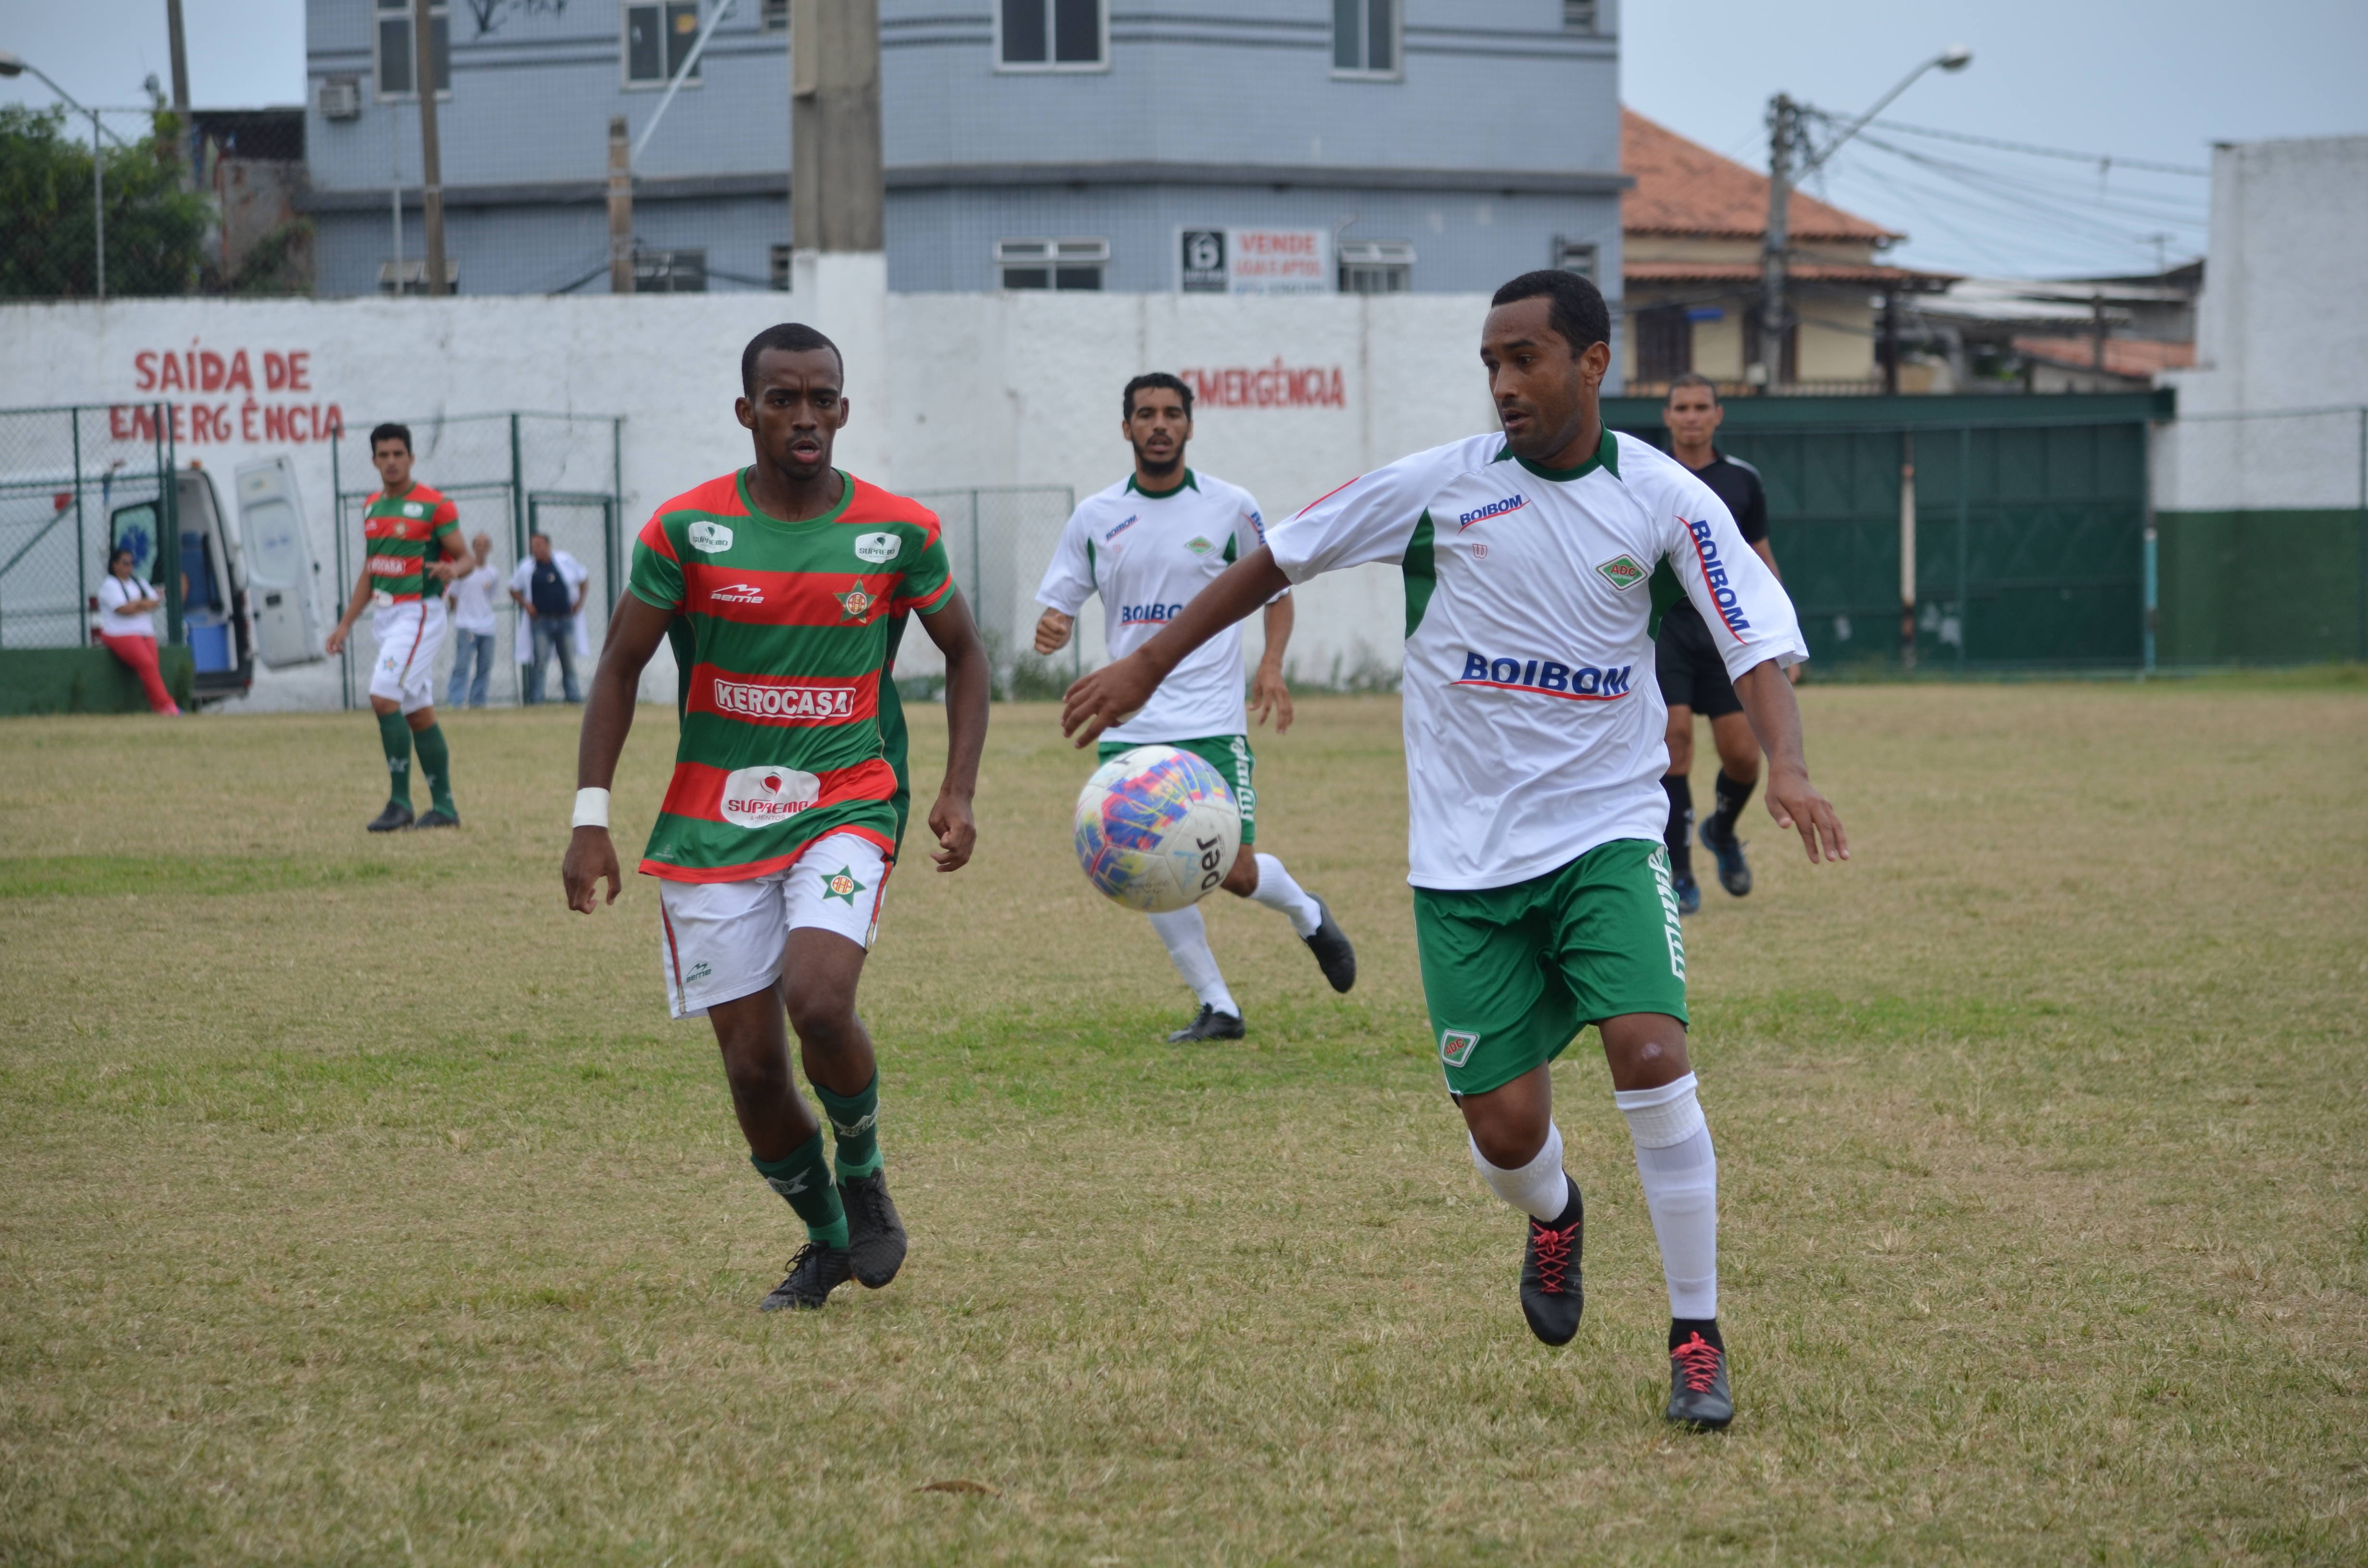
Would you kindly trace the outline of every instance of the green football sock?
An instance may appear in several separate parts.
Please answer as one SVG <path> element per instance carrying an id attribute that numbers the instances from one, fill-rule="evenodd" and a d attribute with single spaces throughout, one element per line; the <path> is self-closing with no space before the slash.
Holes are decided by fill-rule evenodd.
<path id="1" fill-rule="evenodd" d="M 404 715 L 395 712 L 377 715 L 390 779 L 390 801 L 408 809 L 411 805 L 410 776 L 413 746 L 411 731 Z"/>
<path id="2" fill-rule="evenodd" d="M 876 1070 L 870 1083 L 854 1096 L 842 1096 L 817 1084 L 813 1085 L 826 1111 L 836 1140 L 836 1169 L 841 1180 L 875 1175 L 882 1164 L 878 1137 L 878 1074 Z"/>
<path id="3" fill-rule="evenodd" d="M 427 730 L 416 732 L 415 743 L 420 764 L 428 782 L 434 809 L 457 816 L 450 788 L 449 748 L 439 724 L 431 724 Z"/>
<path id="4" fill-rule="evenodd" d="M 770 1187 L 786 1199 L 805 1223 L 810 1240 L 829 1247 L 843 1249 L 848 1245 L 848 1228 L 846 1215 L 825 1160 L 823 1135 L 820 1131 L 781 1160 L 768 1161 L 751 1156 L 751 1162 Z"/>

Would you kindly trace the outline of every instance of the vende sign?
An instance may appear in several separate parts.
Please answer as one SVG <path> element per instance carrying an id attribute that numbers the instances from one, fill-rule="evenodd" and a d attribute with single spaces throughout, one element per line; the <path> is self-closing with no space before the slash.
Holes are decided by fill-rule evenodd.
<path id="1" fill-rule="evenodd" d="M 1179 288 L 1181 291 L 1245 294 L 1321 294 L 1334 292 L 1330 231 L 1323 229 L 1293 230 L 1230 228 L 1179 230 Z"/>
<path id="2" fill-rule="evenodd" d="M 313 383 L 310 349 L 211 349 L 193 338 L 187 348 L 142 349 L 132 355 L 133 385 L 141 393 L 182 394 L 189 401 L 159 398 L 169 403 L 173 439 L 178 444 L 329 441 L 342 431 L 342 413 L 336 402 L 319 402 Z M 109 407 L 109 434 L 117 439 L 153 440 L 157 434 L 152 403 Z"/>

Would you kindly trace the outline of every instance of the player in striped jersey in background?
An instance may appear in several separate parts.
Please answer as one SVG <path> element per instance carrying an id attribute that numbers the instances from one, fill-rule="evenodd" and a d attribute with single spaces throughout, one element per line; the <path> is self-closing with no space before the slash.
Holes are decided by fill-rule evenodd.
<path id="1" fill-rule="evenodd" d="M 975 846 L 972 800 L 989 714 L 986 652 L 952 578 L 935 514 L 832 467 L 833 440 L 848 417 L 843 361 L 830 340 L 810 327 L 787 323 L 761 333 L 744 350 L 737 418 L 754 436 L 756 462 L 665 503 L 637 538 L 631 577 L 586 697 L 575 830 L 562 869 L 570 907 L 591 914 L 604 878 L 613 903 L 621 876 L 608 826 L 609 790 L 632 718 L 640 675 L 662 639 L 672 639 L 682 685 L 678 760 L 639 869 L 660 881 L 662 963 L 671 1015 L 710 1017 L 753 1165 L 807 1225 L 808 1241 L 760 1309 L 817 1308 L 849 1277 L 874 1290 L 894 1278 L 906 1251 L 906 1233 L 887 1191 L 878 1135 L 879 1083 L 873 1042 L 855 1011 L 856 991 L 900 837 L 901 721 L 894 756 L 882 732 L 894 631 L 910 611 L 946 658 L 947 773 L 928 817 L 939 871 L 961 869 Z M 790 1029 L 835 1134 L 836 1178 L 819 1124 L 791 1078 Z"/>
<path id="2" fill-rule="evenodd" d="M 449 749 L 432 706 L 433 667 L 448 623 L 443 587 L 479 568 L 457 527 L 457 508 L 448 497 L 411 478 L 414 457 L 410 430 L 389 422 L 371 431 L 372 460 L 381 478 L 381 490 L 369 498 L 363 514 L 367 557 L 343 616 L 325 642 L 327 653 L 340 654 L 365 605 L 376 605 L 372 631 L 378 647 L 369 687 L 390 776 L 390 798 L 368 832 L 460 825 L 450 785 Z M 416 754 L 431 787 L 431 809 L 415 817 L 409 779 L 416 738 Z"/>

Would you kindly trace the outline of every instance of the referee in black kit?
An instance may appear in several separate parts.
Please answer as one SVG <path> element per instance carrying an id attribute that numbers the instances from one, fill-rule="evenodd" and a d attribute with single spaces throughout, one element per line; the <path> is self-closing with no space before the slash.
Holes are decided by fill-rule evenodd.
<path id="1" fill-rule="evenodd" d="M 1750 892 L 1753 880 L 1736 831 L 1738 819 L 1759 778 L 1760 752 L 1709 630 L 1690 598 L 1682 597 L 1664 614 L 1656 644 L 1656 678 L 1668 710 L 1668 771 L 1662 781 L 1670 805 L 1665 834 L 1680 914 L 1691 915 L 1700 908 L 1701 892 L 1692 872 L 1690 842 L 1694 822 L 1691 783 L 1695 715 L 1708 718 L 1720 763 L 1713 813 L 1701 826 L 1701 839 L 1716 859 L 1720 885 L 1737 898 Z M 1777 565 L 1769 543 L 1766 498 L 1757 469 L 1718 451 L 1713 442 L 1724 413 L 1712 381 L 1691 372 L 1672 381 L 1663 413 L 1674 457 L 1706 483 L 1725 503 L 1743 537 L 1773 573 Z M 1787 673 L 1797 681 L 1798 665 Z"/>

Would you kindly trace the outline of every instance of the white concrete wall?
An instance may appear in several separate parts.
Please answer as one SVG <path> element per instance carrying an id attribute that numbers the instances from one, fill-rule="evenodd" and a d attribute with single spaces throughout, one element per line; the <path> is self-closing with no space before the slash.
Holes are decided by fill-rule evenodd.
<path id="1" fill-rule="evenodd" d="M 323 613 L 334 618 L 345 587 L 328 583 L 333 551 L 329 445 L 316 436 L 334 410 L 352 431 L 383 419 L 528 410 L 624 416 L 621 468 L 629 531 L 663 500 L 748 459 L 747 437 L 732 416 L 740 347 L 757 330 L 786 316 L 827 331 L 847 351 L 851 421 L 837 448 L 841 466 L 895 490 L 996 484 L 1067 484 L 1082 495 L 1124 476 L 1131 458 L 1119 432 L 1119 390 L 1139 369 L 1313 369 L 1339 378 L 1338 406 L 1202 407 L 1189 460 L 1254 491 L 1270 520 L 1282 517 L 1355 474 L 1399 455 L 1494 426 L 1475 347 L 1486 301 L 1477 296 L 1281 299 L 1166 295 L 885 295 L 879 257 L 825 257 L 800 269 L 793 294 L 337 301 L 170 300 L 0 307 L 0 407 L 178 401 L 188 433 L 178 450 L 222 476 L 248 458 L 283 451 L 293 457 L 324 569 Z M 1403 599 L 1395 570 L 1368 567 L 1303 593 L 1292 664 L 1308 676 L 1398 660 Z M 192 352 L 246 357 L 256 387 L 198 394 L 152 384 L 160 355 Z M 312 705 L 337 700 L 334 665 L 257 677 L 258 703 Z M 1025 616 L 1050 539 L 1022 543 L 1002 581 L 1015 598 L 1003 616 Z M 265 387 L 265 355 L 304 356 L 302 387 Z M 295 438 L 265 436 L 292 407 Z M 423 452 L 420 478 L 438 483 L 430 455 Z"/>
<path id="2" fill-rule="evenodd" d="M 2346 507 L 2362 504 L 2362 406 L 2368 405 L 2368 290 L 2362 290 L 2362 255 L 2368 255 L 2368 136 L 2234 144 L 2214 150 L 2205 285 L 2199 302 L 2198 368 L 2163 378 L 2179 391 L 2180 420 L 2157 442 L 2157 504 L 2164 509 Z"/>

